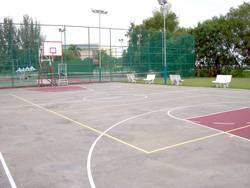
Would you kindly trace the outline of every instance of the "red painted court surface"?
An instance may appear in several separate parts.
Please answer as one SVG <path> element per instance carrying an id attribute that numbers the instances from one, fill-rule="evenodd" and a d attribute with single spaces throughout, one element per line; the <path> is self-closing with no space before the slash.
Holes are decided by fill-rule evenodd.
<path id="1" fill-rule="evenodd" d="M 33 91 L 48 92 L 59 92 L 74 91 L 85 90 L 87 89 L 79 86 L 61 86 L 59 87 L 46 87 L 34 88 L 30 88 L 27 90 Z"/>
<path id="2" fill-rule="evenodd" d="M 230 132 L 231 134 L 239 136 L 248 139 L 250 139 L 250 108 L 245 108 L 241 109 L 235 110 L 214 114 L 200 117 L 196 117 L 188 119 L 189 120 L 202 125 L 219 130 L 227 132 Z"/>

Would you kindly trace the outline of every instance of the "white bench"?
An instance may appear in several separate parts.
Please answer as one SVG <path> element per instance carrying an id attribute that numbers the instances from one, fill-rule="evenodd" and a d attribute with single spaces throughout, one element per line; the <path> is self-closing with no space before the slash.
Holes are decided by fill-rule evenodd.
<path id="1" fill-rule="evenodd" d="M 181 85 L 184 80 L 182 80 L 180 75 L 173 75 L 171 74 L 169 75 L 170 79 L 172 85 Z"/>
<path id="2" fill-rule="evenodd" d="M 143 80 L 146 81 L 144 82 L 149 84 L 154 83 L 155 78 L 155 74 L 148 74 L 145 80 L 144 78 Z"/>
<path id="3" fill-rule="evenodd" d="M 232 75 L 217 75 L 216 78 L 217 79 L 211 82 L 217 86 L 215 87 L 219 87 L 223 86 L 224 88 L 229 87 L 230 81 L 231 83 Z"/>
<path id="4" fill-rule="evenodd" d="M 136 83 L 136 78 L 134 74 L 127 74 L 128 83 L 129 82 Z"/>

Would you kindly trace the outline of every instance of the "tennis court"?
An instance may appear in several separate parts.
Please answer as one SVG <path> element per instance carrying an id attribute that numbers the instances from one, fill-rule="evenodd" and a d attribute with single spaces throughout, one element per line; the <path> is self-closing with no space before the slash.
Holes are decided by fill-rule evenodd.
<path id="1" fill-rule="evenodd" d="M 0 171 L 0 187 L 40 188 L 51 187 L 66 188 L 70 187 L 125 188 L 150 188 L 154 187 L 165 188 L 183 188 L 218 187 L 223 188 L 250 187 L 250 141 L 250 92 L 246 90 L 239 90 L 219 88 L 203 88 L 141 84 L 115 83 L 96 83 L 79 85 L 56 87 L 4 89 L 0 90 L 0 152 L 1 156 Z"/>

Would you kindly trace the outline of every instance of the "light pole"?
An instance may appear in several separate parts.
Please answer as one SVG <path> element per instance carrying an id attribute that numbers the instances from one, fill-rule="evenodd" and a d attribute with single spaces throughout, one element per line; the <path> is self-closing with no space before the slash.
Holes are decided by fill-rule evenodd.
<path id="1" fill-rule="evenodd" d="M 103 10 L 99 10 L 93 9 L 92 12 L 95 13 L 99 14 L 99 82 L 101 82 L 101 14 L 107 14 L 108 12 Z"/>
<path id="2" fill-rule="evenodd" d="M 123 54 L 123 39 L 121 38 L 122 39 L 118 39 L 118 40 L 121 44 L 121 57 Z"/>
<path id="3" fill-rule="evenodd" d="M 151 36 L 149 32 L 147 36 L 148 36 L 148 56 L 147 54 L 148 58 L 148 70 L 151 70 L 150 57 L 150 40 Z"/>
<path id="4" fill-rule="evenodd" d="M 122 39 L 118 39 L 118 40 L 121 44 L 122 51 L 123 49 L 123 39 L 121 38 Z"/>
<path id="5" fill-rule="evenodd" d="M 121 62 L 123 65 L 123 46 L 122 42 L 123 44 L 123 39 L 122 38 L 117 40 L 121 43 Z"/>
<path id="6" fill-rule="evenodd" d="M 160 5 L 162 9 L 163 13 L 164 24 L 163 33 L 163 41 L 164 45 L 163 43 L 164 57 L 164 83 L 166 86 L 167 82 L 167 71 L 166 56 L 166 24 L 165 22 L 167 9 L 168 5 L 168 1 L 166 0 L 158 0 L 158 2 Z"/>
<path id="7" fill-rule="evenodd" d="M 141 42 L 142 34 L 140 33 L 138 34 L 137 35 L 138 38 L 137 45 L 139 45 L 139 64 L 141 64 Z"/>
<path id="8" fill-rule="evenodd" d="M 65 31 L 66 33 L 65 25 L 63 29 L 61 28 L 60 27 L 58 31 L 61 33 L 61 42 L 62 44 L 62 40 L 63 36 L 62 38 L 64 32 L 64 46 L 63 53 L 61 57 L 61 63 L 63 63 L 63 57 L 66 46 Z"/>

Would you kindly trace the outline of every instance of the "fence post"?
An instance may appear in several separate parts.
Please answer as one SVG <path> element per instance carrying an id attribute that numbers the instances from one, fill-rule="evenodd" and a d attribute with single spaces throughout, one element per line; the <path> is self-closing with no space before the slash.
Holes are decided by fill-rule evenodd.
<path id="1" fill-rule="evenodd" d="M 13 88 L 14 86 L 14 71 L 15 71 L 14 66 L 14 62 L 13 58 L 11 62 L 12 64 L 12 72 L 11 77 L 12 75 L 11 80 L 11 84 Z"/>
<path id="2" fill-rule="evenodd" d="M 112 67 L 112 62 L 113 61 L 109 62 L 110 72 L 110 79 L 111 83 L 113 80 L 112 76 L 113 72 L 112 74 L 112 69 L 113 65 Z M 111 45 L 112 47 L 111 39 L 112 35 L 111 32 L 111 28 L 109 29 L 110 37 L 110 55 L 112 58 L 112 52 Z"/>
<path id="3" fill-rule="evenodd" d="M 91 80 L 91 73 L 93 77 L 93 70 L 92 71 L 93 62 L 90 61 L 90 57 L 91 59 L 90 54 L 90 47 L 91 49 L 90 42 L 90 29 L 92 28 L 88 27 L 88 63 L 89 69 L 87 73 L 89 78 L 89 83 Z M 91 70 L 92 72 L 90 72 Z"/>

